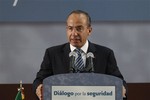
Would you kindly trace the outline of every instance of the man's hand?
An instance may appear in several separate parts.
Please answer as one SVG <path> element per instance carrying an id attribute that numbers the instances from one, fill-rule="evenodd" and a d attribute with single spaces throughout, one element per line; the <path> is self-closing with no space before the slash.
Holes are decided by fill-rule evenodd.
<path id="1" fill-rule="evenodd" d="M 39 100 L 43 100 L 43 93 L 42 95 L 43 84 L 41 84 L 37 87 L 36 92 L 37 97 L 38 95 Z"/>
<path id="2" fill-rule="evenodd" d="M 126 97 L 125 93 L 126 95 L 126 90 L 124 86 L 121 87 L 123 88 L 122 91 L 123 98 L 127 98 Z"/>

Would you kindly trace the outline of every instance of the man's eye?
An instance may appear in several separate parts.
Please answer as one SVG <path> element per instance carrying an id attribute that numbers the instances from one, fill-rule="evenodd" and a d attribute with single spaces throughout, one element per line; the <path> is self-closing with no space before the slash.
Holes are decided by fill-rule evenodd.
<path id="1" fill-rule="evenodd" d="M 79 32 L 82 31 L 82 27 L 78 27 L 75 29 Z"/>
<path id="2" fill-rule="evenodd" d="M 68 30 L 72 30 L 73 28 L 72 27 L 68 27 Z"/>

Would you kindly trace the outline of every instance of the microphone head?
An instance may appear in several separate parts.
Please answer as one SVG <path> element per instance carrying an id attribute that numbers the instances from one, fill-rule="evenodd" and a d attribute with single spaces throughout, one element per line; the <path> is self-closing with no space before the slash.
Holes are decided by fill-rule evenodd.
<path id="1" fill-rule="evenodd" d="M 69 53 L 69 57 L 74 56 L 72 57 L 77 57 L 77 56 L 76 52 L 73 51 Z"/>
<path id="2" fill-rule="evenodd" d="M 88 57 L 94 58 L 94 54 L 92 52 L 88 52 L 87 54 L 87 58 L 90 58 Z"/>

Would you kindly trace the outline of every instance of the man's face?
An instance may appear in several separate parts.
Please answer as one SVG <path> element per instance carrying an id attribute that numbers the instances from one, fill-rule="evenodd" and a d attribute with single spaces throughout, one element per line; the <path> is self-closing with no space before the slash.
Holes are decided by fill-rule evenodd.
<path id="1" fill-rule="evenodd" d="M 83 14 L 72 14 L 68 17 L 67 22 L 66 30 L 67 32 L 67 37 L 71 45 L 72 44 L 74 46 L 79 48 L 83 46 L 85 43 L 89 35 L 91 34 L 92 28 L 88 26 L 87 21 L 87 17 Z"/>

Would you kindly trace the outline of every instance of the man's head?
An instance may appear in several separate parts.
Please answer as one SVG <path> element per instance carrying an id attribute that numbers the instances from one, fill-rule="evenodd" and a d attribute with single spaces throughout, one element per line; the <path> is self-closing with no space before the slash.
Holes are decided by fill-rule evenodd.
<path id="1" fill-rule="evenodd" d="M 89 14 L 85 12 L 80 10 L 77 10 L 73 11 L 68 15 L 66 29 L 67 33 L 67 37 L 70 43 L 71 44 L 76 47 L 78 48 L 82 47 L 85 43 L 88 37 L 91 33 L 92 29 L 91 24 L 91 19 L 89 15 L 87 15 Z"/>

